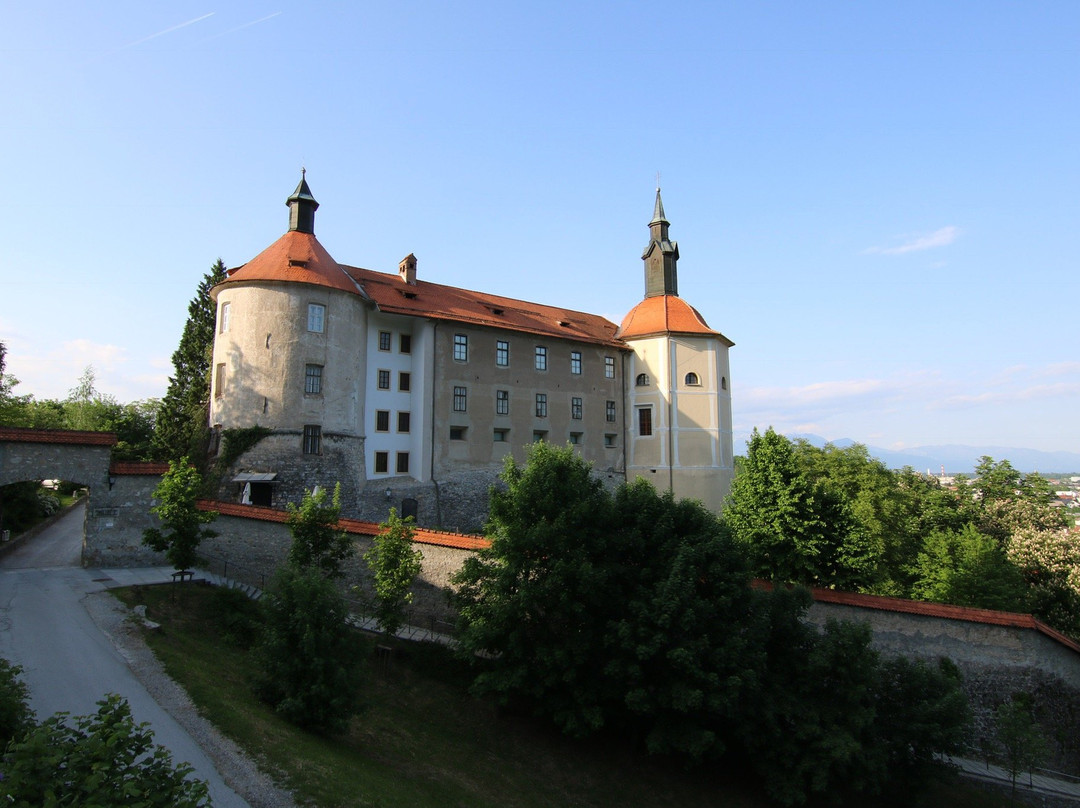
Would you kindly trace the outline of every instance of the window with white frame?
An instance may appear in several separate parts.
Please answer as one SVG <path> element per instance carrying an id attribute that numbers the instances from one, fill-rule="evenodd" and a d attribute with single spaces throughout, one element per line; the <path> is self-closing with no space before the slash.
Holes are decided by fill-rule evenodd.
<path id="1" fill-rule="evenodd" d="M 464 334 L 454 334 L 453 358 L 456 361 L 464 362 L 468 360 L 468 336 Z"/>
<path id="2" fill-rule="evenodd" d="M 380 351 L 390 351 L 391 347 L 391 342 L 392 336 L 390 331 L 380 331 L 378 339 L 378 347 Z"/>
<path id="3" fill-rule="evenodd" d="M 509 365 L 509 345 L 508 341 L 498 340 L 500 341 L 496 341 L 496 366 L 505 367 Z"/>
<path id="4" fill-rule="evenodd" d="M 605 378 L 611 379 L 615 378 L 615 361 L 613 356 L 605 356 L 604 363 L 605 361 Z"/>
<path id="5" fill-rule="evenodd" d="M 323 333 L 325 328 L 325 320 L 326 308 L 324 304 L 309 303 L 308 308 L 307 331 L 315 333 Z"/>
<path id="6" fill-rule="evenodd" d="M 379 369 L 377 372 L 377 387 L 381 390 L 390 390 L 391 371 L 387 369 Z"/>
<path id="7" fill-rule="evenodd" d="M 577 420 L 581 420 L 583 416 L 583 399 L 580 397 L 573 397 L 571 400 L 571 418 Z"/>
<path id="8" fill-rule="evenodd" d="M 547 395 L 542 393 L 537 393 L 535 397 L 535 413 L 536 417 L 547 417 Z"/>
<path id="9" fill-rule="evenodd" d="M 534 359 L 535 369 L 541 371 L 547 371 L 547 348 L 544 346 L 536 346 L 535 349 Z"/>
<path id="10" fill-rule="evenodd" d="M 580 351 L 571 351 L 571 373 L 574 375 L 580 375 L 582 372 L 582 355 Z"/>
<path id="11" fill-rule="evenodd" d="M 508 415 L 509 411 L 509 391 L 505 390 L 496 390 L 496 415 Z"/>
<path id="12" fill-rule="evenodd" d="M 642 407 L 638 409 L 638 432 L 639 436 L 651 436 L 653 433 L 652 418 L 652 407 Z"/>
<path id="13" fill-rule="evenodd" d="M 224 333 L 228 331 L 229 327 L 231 308 L 231 303 L 226 302 L 221 305 L 220 322 L 220 333 Z"/>

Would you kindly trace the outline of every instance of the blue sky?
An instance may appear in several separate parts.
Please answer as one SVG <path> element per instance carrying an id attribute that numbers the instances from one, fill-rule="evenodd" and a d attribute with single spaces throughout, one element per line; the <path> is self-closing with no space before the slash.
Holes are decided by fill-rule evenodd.
<path id="1" fill-rule="evenodd" d="M 20 393 L 62 398 L 90 363 L 101 390 L 123 401 L 163 395 L 189 300 L 215 258 L 237 267 L 287 229 L 286 200 L 305 165 L 319 209 L 315 232 L 340 262 L 391 272 L 412 251 L 424 279 L 597 312 L 617 322 L 644 294 L 641 263 L 658 171 L 673 238 L 680 242 L 680 294 L 731 340 L 733 409 L 737 448 L 755 425 L 897 448 L 945 442 L 1080 451 L 1080 342 L 1077 338 L 1080 170 L 1078 95 L 1080 4 L 1036 2 L 485 3 L 43 2 L 5 5 L 0 145 L 6 190 L 0 201 L 0 331 Z"/>

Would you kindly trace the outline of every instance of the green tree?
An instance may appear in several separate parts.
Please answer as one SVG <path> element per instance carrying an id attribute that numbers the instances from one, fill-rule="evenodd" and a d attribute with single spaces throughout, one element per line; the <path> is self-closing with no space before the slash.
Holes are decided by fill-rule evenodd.
<path id="1" fill-rule="evenodd" d="M 196 505 L 202 486 L 202 479 L 198 471 L 183 459 L 179 461 L 170 461 L 169 468 L 152 494 L 158 503 L 151 507 L 151 512 L 157 515 L 168 532 L 164 533 L 156 528 L 149 528 L 143 532 L 143 543 L 156 551 L 163 552 L 177 570 L 190 569 L 197 560 L 196 550 L 202 540 L 214 537 L 217 533 L 201 526 L 213 521 L 217 516 L 216 512 L 201 511 Z"/>
<path id="2" fill-rule="evenodd" d="M 658 494 L 647 481 L 639 480 L 616 491 L 612 528 L 616 542 L 610 562 L 617 601 L 606 632 L 608 658 L 601 680 L 612 706 L 610 722 L 640 736 L 651 753 L 677 754 L 695 761 L 723 754 L 729 742 L 730 727 L 738 720 L 749 682 L 761 673 L 761 622 L 745 559 L 722 522 L 695 500 L 676 501 L 672 493 Z"/>
<path id="3" fill-rule="evenodd" d="M 287 564 L 278 569 L 262 600 L 265 605 L 263 632 L 256 650 L 260 672 L 255 692 L 287 720 L 300 726 L 318 731 L 342 732 L 359 709 L 361 677 L 359 636 L 347 626 L 348 609 L 336 583 L 317 568 Z"/>
<path id="4" fill-rule="evenodd" d="M 71 718 L 65 713 L 57 713 L 9 747 L 3 758 L 3 778 L 0 782 L 0 793 L 12 806 L 48 806 L 55 808 L 90 806 L 197 808 L 210 805 L 207 783 L 189 778 L 193 770 L 187 763 L 173 765 L 170 753 L 162 746 L 153 744 L 153 736 L 147 724 L 135 724 L 127 702 L 114 694 L 100 701 L 96 714 Z"/>
<path id="5" fill-rule="evenodd" d="M 34 725 L 33 712 L 29 706 L 29 690 L 21 678 L 22 668 L 9 662 L 5 658 L 0 658 L 0 750 L 4 749 L 11 740 L 19 738 Z"/>
<path id="6" fill-rule="evenodd" d="M 993 458 L 985 455 L 979 459 L 975 469 L 976 477 L 972 485 L 972 489 L 980 500 L 984 503 L 996 500 L 1006 500 L 1015 498 L 1020 494 L 1022 476 L 1020 472 L 1015 469 L 1008 460 L 1002 460 L 996 463 Z"/>
<path id="7" fill-rule="evenodd" d="M 475 679 L 475 691 L 494 696 L 502 703 L 518 702 L 551 719 L 565 732 L 582 736 L 604 725 L 603 690 L 595 675 L 606 666 L 607 616 L 619 597 L 613 588 L 611 559 L 618 556 L 618 541 L 611 528 L 612 499 L 574 450 L 540 442 L 530 446 L 527 463 L 521 468 L 508 457 L 502 475 L 503 487 L 492 489 L 486 533 L 492 544 L 466 560 L 453 580 L 457 588 L 453 598 L 459 614 L 459 648 L 466 659 L 475 660 L 478 654 L 489 658 Z"/>
<path id="8" fill-rule="evenodd" d="M 219 258 L 199 283 L 195 296 L 188 305 L 188 315 L 178 347 L 172 357 L 174 371 L 157 415 L 154 442 L 155 451 L 164 459 L 177 460 L 184 457 L 193 458 L 197 468 L 204 471 L 209 439 L 209 412 L 210 370 L 216 321 L 216 306 L 210 295 L 212 288 L 226 279 L 226 268 Z"/>
<path id="9" fill-rule="evenodd" d="M 743 470 L 735 480 L 723 513 L 736 538 L 748 555 L 753 574 L 773 580 L 857 590 L 867 588 L 876 577 L 873 549 L 841 495 L 827 486 L 824 480 L 814 480 L 803 468 L 790 441 L 770 428 L 763 435 L 755 429 L 751 437 Z"/>
<path id="10" fill-rule="evenodd" d="M 313 567 L 329 577 L 340 577 L 342 564 L 353 552 L 353 545 L 346 532 L 338 527 L 340 519 L 340 482 L 335 485 L 332 499 L 328 504 L 326 491 L 317 487 L 315 491 L 305 491 L 300 506 L 288 502 L 287 523 L 293 538 L 288 557 L 289 563 L 299 568 Z"/>
<path id="11" fill-rule="evenodd" d="M 1004 764 L 1010 775 L 1014 793 L 1018 774 L 1026 771 L 1031 772 L 1044 761 L 1048 753 L 1046 741 L 1032 711 L 1030 694 L 1015 694 L 1011 700 L 999 706 L 995 713 L 997 736 Z"/>
<path id="12" fill-rule="evenodd" d="M 916 580 L 912 588 L 912 596 L 918 599 L 971 607 L 1023 612 L 1027 610 L 1028 600 L 1027 586 L 1020 570 L 1007 557 L 1003 548 L 995 539 L 979 532 L 973 525 L 967 525 L 960 531 L 936 531 L 927 536 L 924 545 L 915 562 Z"/>
<path id="13" fill-rule="evenodd" d="M 379 525 L 380 529 L 364 559 L 372 573 L 375 596 L 375 617 L 383 631 L 389 635 L 394 635 L 405 623 L 405 610 L 412 600 L 411 588 L 422 567 L 422 553 L 413 548 L 414 520 L 411 516 L 403 519 L 398 516 L 396 509 L 391 508 L 388 519 Z"/>

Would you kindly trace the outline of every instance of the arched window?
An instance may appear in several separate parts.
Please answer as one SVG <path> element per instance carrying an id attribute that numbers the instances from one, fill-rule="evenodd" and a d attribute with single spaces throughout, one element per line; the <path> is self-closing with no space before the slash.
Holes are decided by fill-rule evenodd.
<path id="1" fill-rule="evenodd" d="M 636 386 L 649 386 L 649 379 L 648 374 L 642 373 L 637 375 L 636 380 Z"/>
<path id="2" fill-rule="evenodd" d="M 693 372 L 690 372 L 685 375 L 684 381 L 686 386 L 700 386 L 700 382 L 699 378 L 697 374 Z"/>

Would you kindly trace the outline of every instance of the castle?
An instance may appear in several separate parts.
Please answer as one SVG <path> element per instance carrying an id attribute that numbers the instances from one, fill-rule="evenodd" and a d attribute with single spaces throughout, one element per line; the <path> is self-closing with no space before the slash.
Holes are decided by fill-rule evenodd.
<path id="1" fill-rule="evenodd" d="M 288 200 L 289 231 L 249 262 L 232 270 L 210 293 L 218 309 L 211 379 L 210 422 L 215 432 L 261 426 L 270 432 L 234 461 L 222 484 L 221 498 L 279 507 L 301 498 L 304 489 L 341 483 L 344 514 L 381 521 L 391 504 L 416 515 L 419 523 L 474 530 L 483 523 L 489 489 L 508 454 L 523 462 L 528 443 L 540 440 L 572 444 L 604 480 L 615 483 L 642 477 L 678 496 L 698 499 L 717 512 L 732 483 L 733 459 L 728 340 L 677 294 L 678 245 L 670 239 L 659 188 L 644 254 L 645 297 L 618 325 L 596 315 L 421 280 L 414 254 L 404 257 L 395 275 L 339 264 L 316 239 L 314 225 L 317 204 L 304 177 Z"/>

